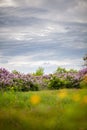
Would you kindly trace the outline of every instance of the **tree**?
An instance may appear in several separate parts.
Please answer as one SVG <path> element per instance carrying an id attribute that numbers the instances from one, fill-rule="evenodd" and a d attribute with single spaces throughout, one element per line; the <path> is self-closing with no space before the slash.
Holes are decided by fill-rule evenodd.
<path id="1" fill-rule="evenodd" d="M 73 73 L 79 72 L 78 71 L 74 69 L 70 69 L 69 71 L 68 69 L 68 72 Z"/>
<path id="2" fill-rule="evenodd" d="M 84 62 L 84 66 L 86 66 L 87 68 L 87 54 L 85 54 L 85 56 L 83 58 Z"/>
<path id="3" fill-rule="evenodd" d="M 21 73 L 16 70 L 13 70 L 12 73 L 15 74 L 19 74 Z"/>
<path id="4" fill-rule="evenodd" d="M 44 74 L 44 68 L 43 67 L 39 67 L 33 75 L 38 76 L 40 76 Z"/>
<path id="5" fill-rule="evenodd" d="M 67 72 L 65 68 L 59 67 L 56 69 L 56 73 L 66 73 Z"/>

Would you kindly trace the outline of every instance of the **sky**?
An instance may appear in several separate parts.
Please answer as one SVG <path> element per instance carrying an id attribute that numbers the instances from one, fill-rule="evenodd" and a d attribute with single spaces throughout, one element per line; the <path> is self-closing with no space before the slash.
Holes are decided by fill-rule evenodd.
<path id="1" fill-rule="evenodd" d="M 62 67 L 68 69 L 72 68 L 73 69 L 81 69 L 82 67 L 83 61 L 83 57 L 87 52 L 87 0 L 0 0 L 0 67 L 5 68 L 11 71 L 15 70 L 19 71 L 23 73 L 30 73 L 35 72 L 38 67 L 43 67 L 46 74 L 47 73 L 51 73 L 55 71 L 57 67 Z"/>

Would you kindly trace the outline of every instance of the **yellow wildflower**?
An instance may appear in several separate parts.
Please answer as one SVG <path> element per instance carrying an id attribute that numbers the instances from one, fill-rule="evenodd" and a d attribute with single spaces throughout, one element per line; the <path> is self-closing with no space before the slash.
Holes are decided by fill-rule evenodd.
<path id="1" fill-rule="evenodd" d="M 64 98 L 67 96 L 67 91 L 65 90 L 63 90 L 59 92 L 58 95 L 59 97 L 63 99 Z"/>
<path id="2" fill-rule="evenodd" d="M 36 95 L 32 95 L 34 96 L 31 96 L 30 101 L 33 105 L 39 104 L 40 102 L 40 96 Z"/>

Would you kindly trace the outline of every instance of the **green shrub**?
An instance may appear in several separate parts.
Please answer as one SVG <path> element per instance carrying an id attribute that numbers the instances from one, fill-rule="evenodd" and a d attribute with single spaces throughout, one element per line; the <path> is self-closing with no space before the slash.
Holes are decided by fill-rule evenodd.
<path id="1" fill-rule="evenodd" d="M 50 89 L 58 89 L 63 87 L 64 85 L 64 81 L 61 79 L 55 76 L 54 76 L 49 80 L 48 87 Z"/>
<path id="2" fill-rule="evenodd" d="M 38 84 L 34 83 L 30 81 L 26 81 L 22 79 L 18 78 L 19 79 L 14 79 L 13 82 L 14 82 L 13 85 L 8 87 L 8 90 L 21 91 L 29 91 L 30 90 L 35 91 L 39 90 Z"/>

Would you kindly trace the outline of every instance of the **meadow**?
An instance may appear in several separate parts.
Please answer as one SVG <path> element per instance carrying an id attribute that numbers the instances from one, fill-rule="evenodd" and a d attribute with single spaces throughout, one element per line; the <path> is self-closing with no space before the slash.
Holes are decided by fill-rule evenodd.
<path id="1" fill-rule="evenodd" d="M 87 89 L 61 89 L 57 90 L 51 90 L 35 91 L 23 92 L 7 91 L 1 91 L 0 94 L 0 130 L 87 130 Z"/>
<path id="2" fill-rule="evenodd" d="M 83 69 L 78 71 L 74 70 L 67 70 L 63 68 L 59 67 L 55 73 L 46 75 L 43 72 L 43 68 L 39 68 L 36 72 L 37 73 L 29 74 L 24 74 L 19 72 L 15 70 L 11 72 L 10 72 L 4 68 L 0 68 L 0 130 L 87 130 L 87 68 L 83 68 Z"/>

